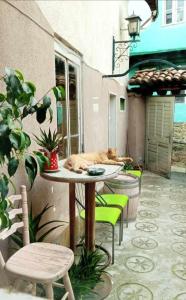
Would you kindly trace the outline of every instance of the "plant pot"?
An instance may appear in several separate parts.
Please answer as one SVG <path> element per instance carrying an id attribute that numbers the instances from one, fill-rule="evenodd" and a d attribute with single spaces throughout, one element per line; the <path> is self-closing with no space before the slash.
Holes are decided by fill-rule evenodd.
<path id="1" fill-rule="evenodd" d="M 107 273 L 105 273 L 101 276 L 102 282 L 99 282 L 93 290 L 93 294 L 86 297 L 86 296 L 82 299 L 86 300 L 94 299 L 97 300 L 101 300 L 106 299 L 111 292 L 112 288 L 112 283 L 111 276 Z"/>
<path id="2" fill-rule="evenodd" d="M 48 157 L 49 161 L 49 164 L 45 164 L 44 168 L 44 172 L 55 172 L 59 170 L 58 160 L 58 156 L 57 151 L 54 151 L 50 152 L 44 151 L 44 155 Z"/>

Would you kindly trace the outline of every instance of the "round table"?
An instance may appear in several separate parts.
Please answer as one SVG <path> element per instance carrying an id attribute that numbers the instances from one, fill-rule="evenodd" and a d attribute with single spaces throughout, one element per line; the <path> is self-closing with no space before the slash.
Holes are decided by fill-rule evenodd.
<path id="1" fill-rule="evenodd" d="M 74 252 L 75 246 L 75 200 L 76 202 L 75 195 L 75 183 L 85 183 L 85 245 L 87 249 L 92 250 L 94 249 L 95 237 L 95 186 L 96 182 L 103 181 L 113 178 L 117 176 L 122 167 L 117 165 L 108 165 L 100 164 L 94 165 L 94 167 L 103 168 L 105 169 L 105 173 L 103 175 L 95 176 L 91 176 L 86 173 L 88 172 L 83 172 L 82 174 L 78 174 L 67 169 L 63 167 L 64 161 L 61 161 L 59 165 L 59 171 L 54 173 L 47 173 L 45 172 L 40 175 L 45 179 L 51 181 L 67 183 L 69 184 L 69 209 L 70 231 L 70 247 Z"/>

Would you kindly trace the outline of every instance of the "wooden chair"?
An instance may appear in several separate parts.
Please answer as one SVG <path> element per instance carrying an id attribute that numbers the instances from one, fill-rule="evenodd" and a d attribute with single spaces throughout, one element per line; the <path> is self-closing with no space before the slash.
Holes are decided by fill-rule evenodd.
<path id="1" fill-rule="evenodd" d="M 9 198 L 12 203 L 16 201 L 22 201 L 22 207 L 20 208 L 9 210 L 9 216 L 13 221 L 17 215 L 22 214 L 22 221 L 15 221 L 10 228 L 0 231 L 0 239 L 4 240 L 6 238 L 17 231 L 19 228 L 23 227 L 23 235 L 24 247 L 19 250 L 9 258 L 7 262 L 4 261 L 1 251 L 0 252 L 0 266 L 7 276 L 10 282 L 11 279 L 15 281 L 15 288 L 19 286 L 20 280 L 25 280 L 31 282 L 33 285 L 32 294 L 36 295 L 36 283 L 42 283 L 46 292 L 47 299 L 54 299 L 53 290 L 53 286 L 62 287 L 64 286 L 56 282 L 54 282 L 63 277 L 63 281 L 66 292 L 62 299 L 75 300 L 68 273 L 69 269 L 73 263 L 74 259 L 74 255 L 72 251 L 66 247 L 54 244 L 46 243 L 34 243 L 30 244 L 29 233 L 27 195 L 25 186 L 21 186 L 19 195 L 10 196 Z"/>

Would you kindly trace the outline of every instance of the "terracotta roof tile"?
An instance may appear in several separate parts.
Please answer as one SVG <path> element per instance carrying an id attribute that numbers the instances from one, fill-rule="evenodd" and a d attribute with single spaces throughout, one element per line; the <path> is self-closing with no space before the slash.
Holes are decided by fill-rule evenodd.
<path id="1" fill-rule="evenodd" d="M 186 70 L 177 70 L 173 68 L 169 68 L 167 69 L 158 70 L 154 69 L 148 69 L 136 71 L 135 75 L 134 75 L 130 78 L 129 83 L 131 85 L 142 85 L 151 86 L 155 85 L 166 86 L 172 83 L 176 82 L 176 84 L 180 83 L 182 84 L 186 84 Z"/>

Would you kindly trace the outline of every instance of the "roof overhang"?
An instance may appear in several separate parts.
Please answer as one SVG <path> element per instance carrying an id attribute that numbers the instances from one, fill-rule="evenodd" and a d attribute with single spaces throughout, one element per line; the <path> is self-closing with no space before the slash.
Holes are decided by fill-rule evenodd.
<path id="1" fill-rule="evenodd" d="M 158 15 L 158 0 L 145 0 L 146 2 L 149 6 L 151 10 L 153 19 L 154 21 Z"/>

